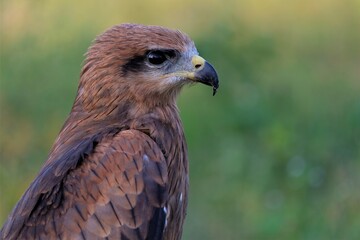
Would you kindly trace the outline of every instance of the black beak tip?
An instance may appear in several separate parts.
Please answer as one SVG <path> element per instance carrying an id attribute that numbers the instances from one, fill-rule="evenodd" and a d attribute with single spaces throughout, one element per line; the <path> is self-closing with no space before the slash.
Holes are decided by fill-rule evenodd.
<path id="1" fill-rule="evenodd" d="M 217 88 L 213 87 L 213 95 L 214 97 L 217 91 Z"/>
<path id="2" fill-rule="evenodd" d="M 216 75 L 215 81 L 214 79 L 212 86 L 213 86 L 213 96 L 215 96 L 215 94 L 216 94 L 219 87 L 219 82 L 217 74 Z"/>

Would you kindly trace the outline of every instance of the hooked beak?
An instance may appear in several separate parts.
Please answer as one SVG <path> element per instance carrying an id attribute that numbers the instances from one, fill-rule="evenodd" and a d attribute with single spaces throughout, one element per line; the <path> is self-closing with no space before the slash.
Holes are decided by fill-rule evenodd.
<path id="1" fill-rule="evenodd" d="M 190 79 L 194 81 L 202 83 L 213 87 L 213 96 L 215 95 L 217 90 L 219 86 L 219 82 L 217 73 L 213 66 L 204 59 L 202 57 L 195 55 L 192 59 L 192 63 L 195 69 Z"/>

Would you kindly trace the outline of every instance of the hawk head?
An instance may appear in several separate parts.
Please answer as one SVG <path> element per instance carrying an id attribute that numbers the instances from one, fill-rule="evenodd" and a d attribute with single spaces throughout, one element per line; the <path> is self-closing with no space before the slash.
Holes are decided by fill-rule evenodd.
<path id="1" fill-rule="evenodd" d="M 113 27 L 97 37 L 87 53 L 85 63 L 82 71 L 78 93 L 77 102 L 81 102 L 83 106 L 92 109 L 103 108 L 120 101 L 130 101 L 139 105 L 149 107 L 165 104 L 174 101 L 181 87 L 189 83 L 200 82 L 213 87 L 213 95 L 219 86 L 217 73 L 213 67 L 200 56 L 192 40 L 182 32 L 157 26 L 147 26 L 135 24 L 122 24 Z"/>

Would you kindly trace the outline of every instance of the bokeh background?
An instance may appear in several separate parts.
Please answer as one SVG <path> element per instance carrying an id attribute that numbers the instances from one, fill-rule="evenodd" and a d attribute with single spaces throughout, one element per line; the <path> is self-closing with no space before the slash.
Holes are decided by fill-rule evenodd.
<path id="1" fill-rule="evenodd" d="M 1 0 L 1 69 L 0 108 L 1 112 L 0 213 L 0 225 L 40 169 L 56 136 L 68 114 L 75 96 L 83 55 L 94 37 L 112 25 L 127 22 L 161 25 L 182 30 L 194 39 L 201 54 L 215 66 L 220 77 L 221 85 L 217 96 L 211 97 L 211 88 L 201 85 L 185 88 L 179 100 L 179 104 L 189 147 L 191 178 L 190 201 L 183 239 L 359 239 L 360 233 L 360 0 L 271 0 L 197 0 L 107 1 Z"/>

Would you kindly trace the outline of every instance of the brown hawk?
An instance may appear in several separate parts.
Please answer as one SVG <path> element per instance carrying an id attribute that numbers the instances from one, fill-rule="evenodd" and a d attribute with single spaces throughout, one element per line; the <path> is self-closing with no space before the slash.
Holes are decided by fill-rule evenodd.
<path id="1" fill-rule="evenodd" d="M 47 160 L 38 175 L 24 194 L 8 218 L 0 233 L 1 239 L 167 239 L 180 239 L 186 213 L 188 189 L 188 167 L 187 148 L 181 122 L 176 104 L 176 98 L 183 85 L 188 83 L 199 82 L 212 86 L 215 94 L 218 84 L 217 73 L 211 65 L 199 56 L 192 40 L 183 33 L 161 27 L 130 24 L 123 24 L 112 27 L 97 38 L 88 50 L 81 74 L 77 95 L 70 114 L 56 140 Z"/>

